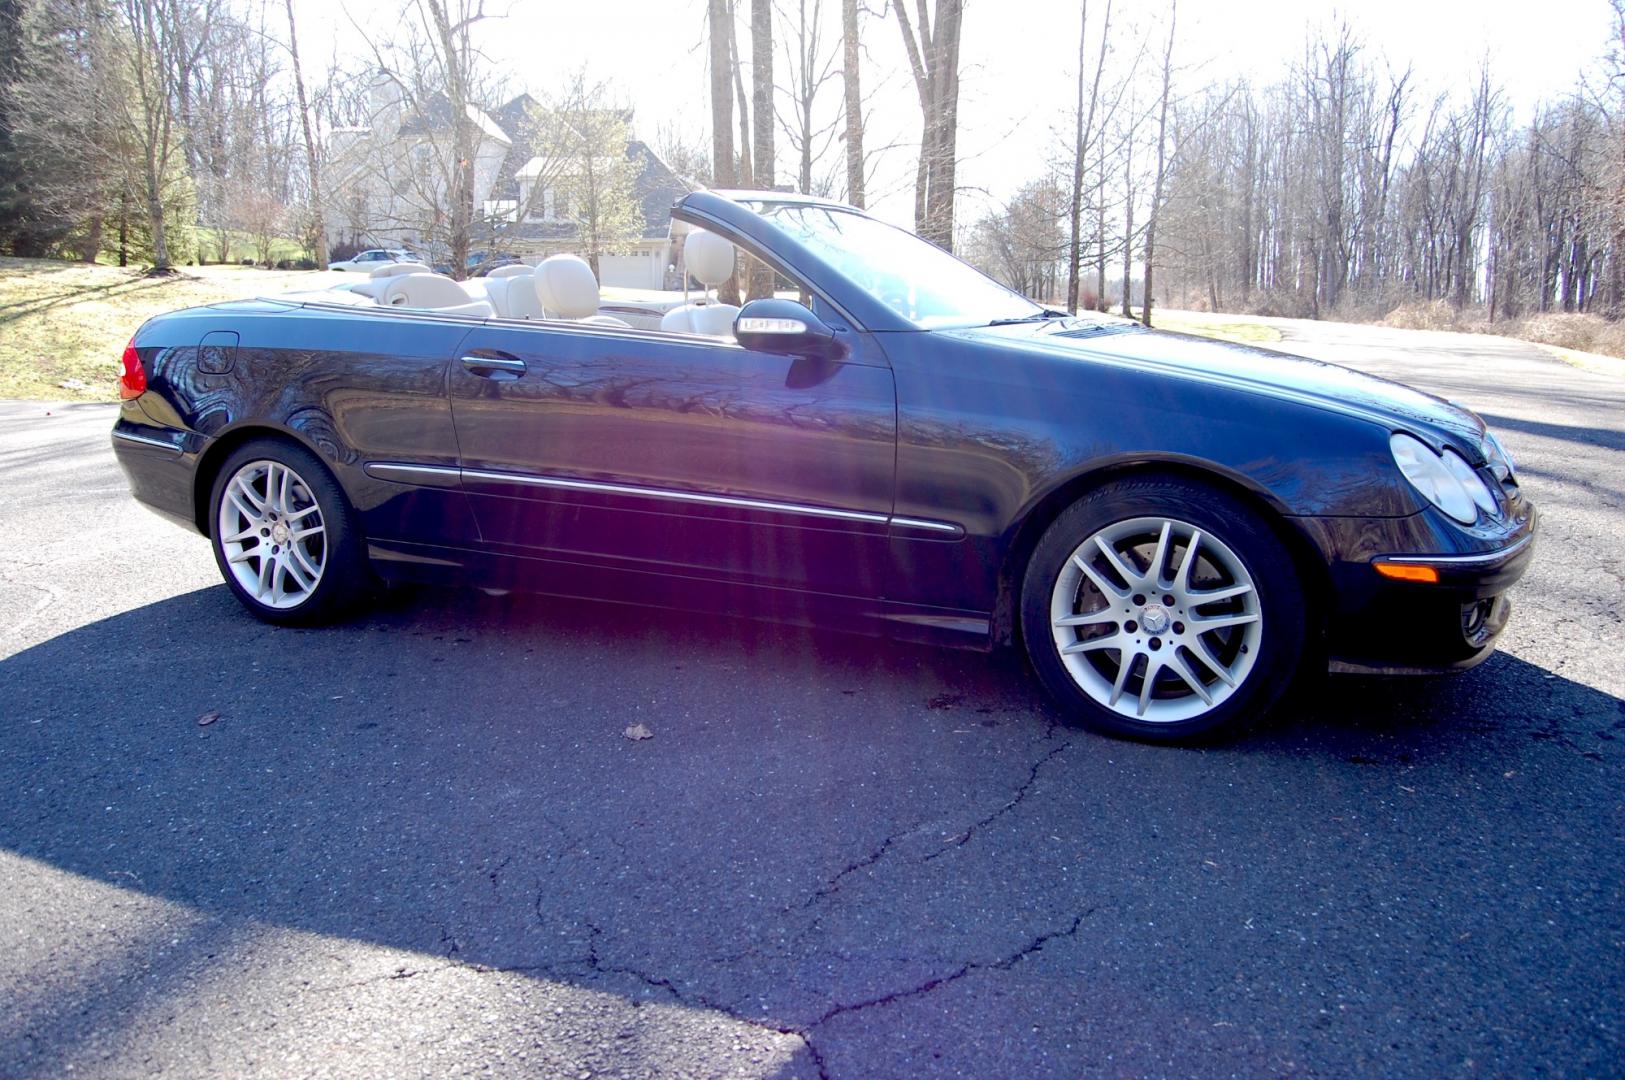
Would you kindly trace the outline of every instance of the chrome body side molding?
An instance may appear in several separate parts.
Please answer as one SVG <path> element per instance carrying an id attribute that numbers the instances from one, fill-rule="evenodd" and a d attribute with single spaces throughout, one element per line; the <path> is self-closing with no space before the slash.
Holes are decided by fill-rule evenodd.
<path id="1" fill-rule="evenodd" d="M 725 495 L 558 477 L 520 474 L 497 471 L 387 462 L 367 462 L 363 468 L 367 475 L 379 480 L 439 487 L 454 486 L 463 481 L 479 481 L 661 500 L 776 513 L 819 519 L 888 526 L 927 534 L 933 539 L 960 539 L 966 534 L 959 524 L 864 511 Z"/>

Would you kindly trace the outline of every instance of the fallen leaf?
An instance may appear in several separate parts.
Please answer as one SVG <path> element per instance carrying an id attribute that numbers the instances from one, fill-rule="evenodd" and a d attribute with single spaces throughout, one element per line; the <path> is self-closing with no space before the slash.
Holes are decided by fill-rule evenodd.
<path id="1" fill-rule="evenodd" d="M 623 732 L 624 737 L 630 740 L 639 741 L 652 738 L 653 734 L 647 727 L 640 723 L 635 725 L 629 726 Z"/>
<path id="2" fill-rule="evenodd" d="M 198 726 L 207 726 L 214 723 L 221 718 L 221 713 L 215 710 L 211 710 L 202 714 L 197 717 L 197 721 Z"/>

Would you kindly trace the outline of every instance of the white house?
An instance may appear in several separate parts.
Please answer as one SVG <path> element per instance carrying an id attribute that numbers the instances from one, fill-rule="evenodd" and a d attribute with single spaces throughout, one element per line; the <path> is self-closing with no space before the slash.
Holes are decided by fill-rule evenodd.
<path id="1" fill-rule="evenodd" d="M 380 247 L 433 248 L 437 208 L 444 206 L 452 143 L 451 106 L 438 95 L 416 110 L 405 106 L 394 80 L 380 76 L 371 89 L 372 125 L 335 130 L 331 136 L 328 172 L 328 232 L 333 241 Z M 541 146 L 540 106 L 527 95 L 522 95 L 491 111 L 468 107 L 478 129 L 474 160 L 472 251 L 480 253 L 513 254 L 532 262 L 558 252 L 582 252 L 579 230 L 568 202 L 573 167 L 569 159 Z M 672 253 L 669 225 L 669 206 L 689 189 L 644 142 L 628 138 L 623 151 L 632 177 L 633 195 L 641 220 L 636 236 L 598 259 L 603 285 L 659 289 L 665 284 Z M 630 111 L 617 116 L 630 131 Z M 571 117 L 549 117 L 568 125 Z"/>

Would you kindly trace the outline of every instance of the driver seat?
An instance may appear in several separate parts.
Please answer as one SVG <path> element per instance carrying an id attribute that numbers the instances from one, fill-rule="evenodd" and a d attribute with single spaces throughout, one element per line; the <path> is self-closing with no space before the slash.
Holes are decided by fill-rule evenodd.
<path id="1" fill-rule="evenodd" d="M 721 285 L 734 274 L 735 252 L 732 243 L 713 233 L 701 230 L 692 230 L 684 241 L 683 254 L 686 271 L 706 287 L 706 297 L 697 302 L 684 304 L 669 311 L 662 318 L 660 327 L 662 331 L 733 340 L 733 327 L 740 309 L 737 305 L 725 304 L 709 299 L 710 290 Z"/>

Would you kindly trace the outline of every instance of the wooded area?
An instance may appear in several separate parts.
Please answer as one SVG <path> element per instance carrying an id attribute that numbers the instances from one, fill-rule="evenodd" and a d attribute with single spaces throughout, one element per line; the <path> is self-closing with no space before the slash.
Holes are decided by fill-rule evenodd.
<path id="1" fill-rule="evenodd" d="M 965 219 L 959 124 L 964 0 L 693 0 L 710 74 L 709 130 L 662 130 L 653 143 L 678 175 L 696 185 L 793 188 L 865 205 L 886 152 L 913 153 L 914 229 L 1033 297 L 1073 310 L 1111 304 L 1150 320 L 1146 293 L 1156 304 L 1311 317 L 1377 318 L 1408 305 L 1440 305 L 1493 322 L 1547 312 L 1625 314 L 1625 0 L 1612 0 L 1614 39 L 1576 45 L 1602 65 L 1570 93 L 1515 116 L 1487 63 L 1472 84 L 1436 94 L 1345 25 L 1311 35 L 1281 77 L 1265 81 L 1204 81 L 1173 0 L 1154 10 L 1080 0 L 1067 33 L 1077 35 L 1075 97 L 1052 105 L 1061 149 L 1054 158 L 1004 166 L 1012 196 Z M 355 72 L 301 65 L 293 0 L 0 0 L 0 251 L 156 264 L 272 258 L 273 244 L 291 237 L 312 265 L 326 260 L 330 241 L 362 241 L 375 205 L 351 208 L 345 237 L 324 235 L 351 196 L 329 173 L 341 136 L 372 120 L 378 96 Z M 514 88 L 486 62 L 477 42 L 487 16 L 479 0 L 405 0 L 398 26 L 363 57 L 410 116 L 444 111 L 446 138 L 434 153 L 415 156 L 409 184 L 423 239 L 459 268 L 478 240 L 500 238 L 504 219 L 474 198 L 482 110 L 493 110 Z M 533 110 L 535 159 L 521 203 L 565 171 L 582 187 L 568 202 L 593 259 L 633 227 L 626 175 L 616 162 L 630 132 L 604 83 L 578 70 Z M 867 128 L 876 95 L 904 95 L 912 85 L 918 141 L 881 146 Z M 749 291 L 770 287 L 759 269 Z"/>
<path id="2" fill-rule="evenodd" d="M 1578 47 L 1605 58 L 1600 76 L 1577 79 L 1573 91 L 1517 122 L 1489 65 L 1456 93 L 1423 94 L 1415 71 L 1394 69 L 1380 49 L 1343 25 L 1305 42 L 1302 55 L 1278 81 L 1191 85 L 1180 69 L 1174 9 L 1133 37 L 1119 32 L 1109 0 L 1084 0 L 1080 22 L 1077 97 L 1067 120 L 1075 135 L 1068 158 L 1043 163 L 1013 197 L 972 223 L 960 252 L 1020 291 L 1072 308 L 1116 304 L 1143 309 L 1146 291 L 1157 305 L 1307 317 L 1379 318 L 1407 305 L 1444 306 L 1490 323 L 1545 312 L 1592 313 L 1616 320 L 1625 310 L 1625 6 L 1613 0 L 1613 40 Z M 1108 267 L 1123 276 L 1108 286 Z"/>

